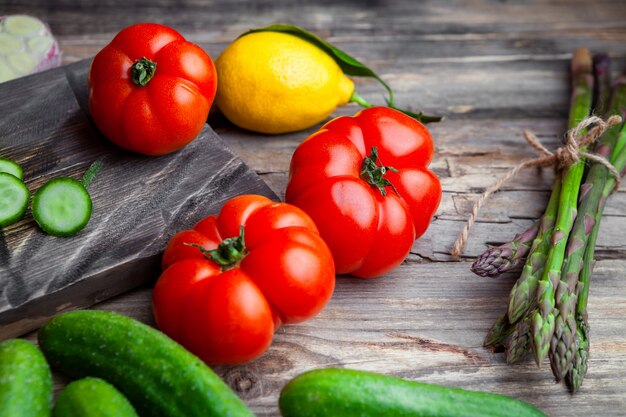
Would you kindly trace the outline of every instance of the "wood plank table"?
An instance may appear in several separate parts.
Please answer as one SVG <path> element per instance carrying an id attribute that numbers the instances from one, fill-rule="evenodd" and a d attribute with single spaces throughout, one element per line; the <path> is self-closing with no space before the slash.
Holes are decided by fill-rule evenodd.
<path id="1" fill-rule="evenodd" d="M 280 328 L 268 353 L 250 364 L 215 368 L 259 416 L 278 416 L 277 396 L 285 381 L 308 369 L 335 366 L 377 371 L 415 380 L 507 394 L 535 404 L 550 416 L 626 416 L 626 185 L 610 199 L 602 225 L 597 251 L 598 259 L 589 304 L 592 343 L 589 371 L 581 391 L 573 397 L 562 384 L 554 384 L 547 362 L 540 370 L 530 361 L 510 368 L 501 354 L 493 354 L 481 347 L 484 334 L 504 308 L 515 273 L 497 280 L 475 277 L 469 270 L 470 261 L 488 245 L 504 242 L 537 218 L 546 202 L 552 178 L 550 170 L 529 170 L 511 182 L 484 207 L 461 262 L 451 260 L 449 250 L 475 198 L 491 181 L 524 158 L 534 156 L 521 136 L 522 129 L 532 129 L 549 148 L 557 146 L 566 123 L 569 93 L 567 64 L 574 48 L 581 46 L 610 53 L 617 71 L 626 68 L 626 2 L 619 0 L 529 0 L 353 1 L 231 1 L 225 0 L 151 1 L 93 0 L 85 1 L 3 0 L 1 14 L 29 13 L 48 21 L 59 40 L 66 64 L 94 55 L 119 29 L 142 20 L 169 24 L 206 49 L 215 58 L 228 43 L 246 29 L 276 22 L 294 23 L 312 30 L 370 65 L 397 90 L 398 104 L 447 116 L 445 122 L 431 126 L 437 149 L 433 166 L 443 183 L 444 197 L 437 216 L 426 235 L 416 242 L 408 260 L 393 272 L 375 281 L 339 276 L 336 292 L 326 310 L 306 323 Z M 281 197 L 284 193 L 290 156 L 298 143 L 315 130 L 280 136 L 265 136 L 242 131 L 216 116 L 209 121 L 216 131 Z M 150 288 L 142 288 L 97 305 L 151 323 Z M 383 90 L 373 81 L 356 79 L 361 94 L 382 103 Z M 338 109 L 335 115 L 350 115 L 358 110 L 354 105 Z"/>

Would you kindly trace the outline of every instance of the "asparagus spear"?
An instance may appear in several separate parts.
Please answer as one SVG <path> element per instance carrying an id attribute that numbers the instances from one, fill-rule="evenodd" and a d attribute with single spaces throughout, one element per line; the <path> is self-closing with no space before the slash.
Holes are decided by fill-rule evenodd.
<path id="1" fill-rule="evenodd" d="M 595 246 L 601 219 L 606 201 L 616 183 L 614 176 L 609 176 L 604 186 L 602 196 L 599 203 L 594 226 L 589 237 L 583 260 L 583 265 L 577 286 L 578 297 L 576 307 L 576 320 L 577 324 L 576 335 L 577 348 L 574 353 L 572 366 L 566 375 L 566 381 L 572 391 L 577 391 L 581 385 L 587 370 L 587 361 L 589 354 L 589 329 L 587 307 L 590 281 L 594 263 Z M 610 161 L 616 169 L 624 176 L 626 168 L 626 122 L 622 126 L 619 138 L 615 147 Z M 626 109 L 621 109 L 622 116 L 626 115 Z"/>
<path id="2" fill-rule="evenodd" d="M 531 324 L 530 315 L 527 315 L 515 325 L 515 327 L 510 336 L 507 344 L 506 357 L 507 364 L 513 364 L 518 362 L 525 358 L 530 352 L 532 339 L 530 336 L 530 326 Z"/>
<path id="3" fill-rule="evenodd" d="M 505 340 L 508 338 L 514 329 L 514 327 L 509 321 L 509 317 L 505 314 L 497 318 L 496 320 L 487 334 L 483 343 L 484 347 L 491 348 L 495 351 L 497 351 L 504 347 Z"/>
<path id="4" fill-rule="evenodd" d="M 593 66 L 595 79 L 596 95 L 594 110 L 594 114 L 606 115 L 610 105 L 611 95 L 611 78 L 610 59 L 608 55 L 604 53 L 593 55 Z"/>
<path id="5" fill-rule="evenodd" d="M 539 221 L 534 223 L 531 227 L 515 236 L 511 242 L 508 242 L 497 247 L 490 248 L 482 254 L 479 255 L 471 267 L 471 271 L 480 276 L 487 277 L 496 277 L 501 274 L 513 269 L 522 262 L 530 250 L 533 242 L 538 232 L 541 223 Z"/>
<path id="6" fill-rule="evenodd" d="M 576 338 L 578 347 L 575 355 L 573 359 L 573 365 L 566 375 L 566 381 L 572 393 L 576 392 L 580 387 L 587 371 L 587 362 L 589 354 L 588 324 L 586 318 L 584 320 L 578 323 Z"/>
<path id="7" fill-rule="evenodd" d="M 558 202 L 561 189 L 561 181 L 558 175 L 553 184 L 551 195 L 545 212 L 540 221 L 540 228 L 537 236 L 534 240 L 530 253 L 525 263 L 520 277 L 513 287 L 509 296 L 508 316 L 511 323 L 515 324 L 526 314 L 536 299 L 536 292 L 537 284 L 542 273 L 545 263 L 550 241 L 555 224 L 556 214 L 558 210 Z"/>
<path id="8" fill-rule="evenodd" d="M 557 381 L 563 378 L 571 366 L 574 354 L 577 348 L 575 309 L 577 302 L 576 286 L 579 280 L 579 275 L 584 264 L 583 259 L 590 235 L 596 222 L 596 215 L 599 210 L 599 203 L 603 195 L 603 189 L 607 181 L 608 170 L 603 165 L 594 163 L 590 169 L 585 182 L 581 187 L 581 196 L 578 209 L 579 213 L 571 230 L 566 252 L 567 256 L 556 292 L 556 304 L 558 311 L 555 323 L 555 329 L 550 347 L 550 355 L 552 370 Z M 616 125 L 609 128 L 600 139 L 596 150 L 597 154 L 610 159 L 620 135 L 621 125 Z M 618 114 L 626 110 L 626 78 L 620 78 L 615 84 L 610 106 L 609 114 Z"/>
<path id="9" fill-rule="evenodd" d="M 585 166 L 584 159 L 567 167 L 562 173 L 562 182 L 557 219 L 543 273 L 537 287 L 537 296 L 538 308 L 531 316 L 531 327 L 535 359 L 538 365 L 547 357 L 555 327 L 555 289 L 559 282 L 568 238 L 577 210 L 578 194 Z M 572 70 L 574 86 L 573 96 L 576 107 L 580 106 L 591 109 L 593 80 L 592 73 L 592 60 L 588 49 L 576 49 L 572 61 Z M 569 126 L 574 126 L 582 120 L 575 119 L 575 114 L 571 112 Z M 585 150 L 584 146 L 581 150 Z"/>

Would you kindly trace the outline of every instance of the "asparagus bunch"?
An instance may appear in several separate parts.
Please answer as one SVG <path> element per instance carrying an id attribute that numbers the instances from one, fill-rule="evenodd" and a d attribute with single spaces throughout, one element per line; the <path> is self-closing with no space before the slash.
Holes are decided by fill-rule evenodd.
<path id="1" fill-rule="evenodd" d="M 528 337 L 520 329 L 513 335 L 513 330 L 517 324 L 529 318 L 530 314 L 535 312 L 537 288 L 544 269 L 556 221 L 562 185 L 561 177 L 557 175 L 553 184 L 550 198 L 544 214 L 541 219 L 538 232 L 533 241 L 520 277 L 512 289 L 510 294 L 508 310 L 506 316 L 509 322 L 508 327 L 497 321 L 491 329 L 485 342 L 485 346 L 496 349 L 509 346 L 511 336 Z M 572 59 L 572 96 L 570 107 L 569 128 L 574 127 L 583 119 L 589 115 L 591 108 L 591 99 L 593 88 L 593 78 L 588 76 L 591 72 L 591 57 L 588 52 L 575 54 Z M 513 343 L 520 345 L 527 345 L 518 342 L 513 338 Z M 517 356 L 525 356 L 521 354 Z"/>
<path id="2" fill-rule="evenodd" d="M 595 162 L 590 165 L 583 184 L 585 165 L 582 161 L 564 168 L 555 180 L 549 202 L 531 244 L 525 240 L 527 231 L 517 236 L 508 244 L 502 245 L 504 254 L 513 257 L 518 264 L 524 255 L 517 256 L 513 248 L 528 246 L 527 257 L 520 277 L 511 291 L 507 313 L 498 319 L 485 339 L 485 345 L 498 349 L 504 347 L 508 363 L 516 363 L 532 351 L 539 365 L 549 354 L 552 371 L 557 381 L 565 378 L 572 391 L 579 389 L 586 372 L 589 353 L 589 326 L 587 320 L 587 304 L 590 279 L 594 261 L 594 251 L 599 225 L 606 200 L 614 188 L 616 180 L 604 165 Z M 591 112 L 593 81 L 591 56 L 587 50 L 577 50 L 572 59 L 572 95 L 569 124 L 570 128 L 575 126 Z M 597 89 L 595 111 L 604 111 L 605 118 L 616 113 L 626 119 L 626 78 L 622 77 L 614 84 L 610 101 L 610 87 L 608 56 L 598 56 L 594 62 Z M 619 172 L 626 168 L 626 126 L 622 123 L 608 129 L 596 145 L 595 153 L 609 160 Z M 478 272 L 487 271 L 487 276 L 494 276 L 494 272 L 513 262 L 489 254 L 497 252 L 492 249 L 480 258 Z"/>

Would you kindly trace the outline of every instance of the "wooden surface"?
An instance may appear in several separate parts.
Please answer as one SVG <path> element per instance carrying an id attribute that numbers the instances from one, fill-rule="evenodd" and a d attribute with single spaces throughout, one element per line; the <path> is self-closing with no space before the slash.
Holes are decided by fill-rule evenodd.
<path id="1" fill-rule="evenodd" d="M 162 0 L 143 1 L 131 6 L 120 0 L 93 0 L 78 6 L 69 1 L 5 0 L 4 13 L 28 12 L 49 21 L 69 62 L 93 55 L 123 26 L 140 21 L 155 21 L 172 25 L 215 57 L 235 37 L 246 29 L 276 22 L 294 23 L 311 29 L 372 66 L 396 89 L 399 104 L 448 116 L 446 122 L 431 126 L 437 149 L 433 167 L 443 182 L 444 194 L 440 210 L 428 233 L 416 243 L 407 262 L 384 278 L 368 281 L 342 277 L 328 307 L 316 319 L 279 329 L 268 354 L 248 365 L 216 368 L 260 416 L 277 416 L 277 394 L 287 380 L 303 371 L 317 367 L 338 366 L 372 370 L 416 380 L 505 393 L 535 404 L 551 416 L 626 416 L 626 187 L 610 199 L 600 232 L 598 258 L 589 303 L 592 345 L 589 373 L 580 392 L 572 397 L 562 384 L 554 384 L 547 362 L 540 370 L 531 361 L 511 368 L 504 364 L 502 354 L 492 354 L 481 347 L 484 334 L 504 308 L 515 274 L 497 280 L 475 277 L 468 270 L 470 260 L 488 245 L 503 242 L 532 222 L 545 205 L 552 176 L 550 170 L 525 172 L 487 203 L 474 230 L 462 262 L 450 262 L 449 249 L 475 197 L 499 175 L 523 158 L 534 156 L 521 139 L 522 129 L 532 128 L 549 147 L 557 146 L 566 123 L 568 97 L 568 61 L 573 48 L 585 45 L 595 51 L 608 51 L 614 59 L 616 71 L 626 68 L 626 2 L 618 0 L 535 0 L 341 1 L 183 1 L 168 3 Z M 217 132 L 281 197 L 284 193 L 289 159 L 298 142 L 315 130 L 282 136 L 263 136 L 241 131 L 216 116 L 210 122 Z M 147 286 L 99 306 L 152 323 Z M 357 88 L 364 96 L 382 103 L 382 89 L 370 80 L 357 80 Z M 351 105 L 338 110 L 335 115 L 353 114 L 358 108 Z"/>
<path id="2" fill-rule="evenodd" d="M 87 59 L 70 65 L 0 85 L 0 154 L 17 162 L 23 167 L 26 183 L 32 193 L 53 177 L 68 176 L 79 179 L 94 160 L 102 160 L 103 168 L 90 186 L 94 209 L 88 226 L 73 238 L 57 238 L 40 231 L 29 212 L 20 222 L 0 231 L 0 341 L 34 329 L 60 311 L 90 306 L 153 280 L 160 270 L 160 255 L 171 236 L 182 228 L 187 228 L 220 208 L 223 203 L 235 195 L 253 192 L 277 198 L 267 186 L 207 125 L 192 143 L 179 152 L 156 158 L 126 152 L 105 140 L 93 127 L 87 115 L 87 74 L 91 60 Z"/>

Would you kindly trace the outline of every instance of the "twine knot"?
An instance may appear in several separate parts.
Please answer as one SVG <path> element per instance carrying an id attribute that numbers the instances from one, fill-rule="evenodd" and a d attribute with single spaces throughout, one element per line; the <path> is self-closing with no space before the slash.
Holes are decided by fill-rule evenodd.
<path id="1" fill-rule="evenodd" d="M 529 145 L 539 152 L 542 156 L 522 162 L 510 170 L 484 191 L 475 203 L 464 227 L 454 244 L 451 252 L 452 256 L 460 256 L 467 240 L 469 232 L 475 221 L 480 208 L 491 194 L 499 190 L 507 180 L 515 176 L 523 169 L 529 167 L 537 167 L 558 166 L 565 168 L 577 163 L 583 158 L 602 164 L 615 178 L 616 182 L 613 191 L 619 187 L 621 180 L 620 174 L 612 164 L 604 157 L 581 150 L 597 141 L 607 129 L 622 122 L 622 118 L 616 114 L 605 120 L 596 116 L 591 116 L 581 121 L 577 126 L 566 133 L 565 144 L 552 152 L 543 145 L 535 134 L 527 130 L 523 131 L 524 137 Z"/>
<path id="2" fill-rule="evenodd" d="M 581 148 L 585 148 L 591 144 L 595 143 L 607 129 L 622 122 L 622 118 L 618 115 L 614 115 L 605 120 L 596 116 L 589 117 L 581 121 L 575 128 L 571 129 L 567 132 L 564 145 L 553 152 L 544 147 L 535 134 L 527 130 L 524 131 L 524 137 L 529 145 L 545 156 L 524 162 L 525 166 L 550 166 L 559 162 L 562 167 L 567 167 L 576 163 L 583 157 L 597 162 L 604 165 L 616 177 L 616 181 L 620 181 L 620 175 L 610 163 L 604 158 L 598 155 L 582 151 Z M 594 126 L 585 133 L 586 129 L 593 125 Z"/>

